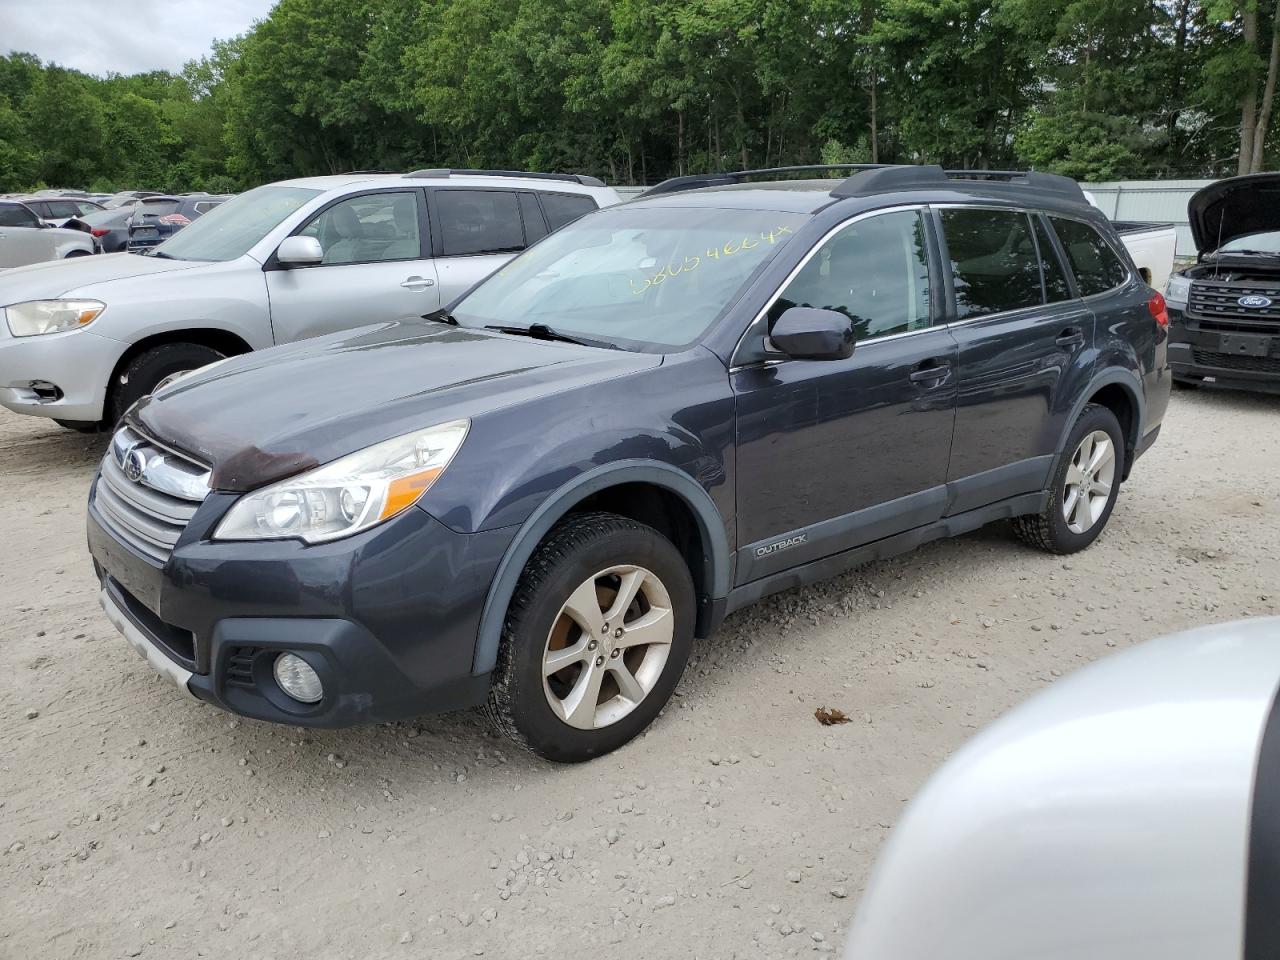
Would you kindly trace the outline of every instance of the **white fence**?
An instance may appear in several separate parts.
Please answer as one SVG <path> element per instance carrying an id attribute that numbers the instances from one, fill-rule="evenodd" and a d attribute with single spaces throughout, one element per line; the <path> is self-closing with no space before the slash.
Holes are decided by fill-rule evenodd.
<path id="1" fill-rule="evenodd" d="M 1128 181 L 1082 184 L 1106 215 L 1112 220 L 1154 223 L 1174 223 L 1177 227 L 1178 239 L 1176 254 L 1179 258 L 1195 258 L 1196 251 L 1189 227 L 1187 202 L 1196 191 L 1215 181 L 1209 180 L 1168 180 L 1164 181 Z"/>

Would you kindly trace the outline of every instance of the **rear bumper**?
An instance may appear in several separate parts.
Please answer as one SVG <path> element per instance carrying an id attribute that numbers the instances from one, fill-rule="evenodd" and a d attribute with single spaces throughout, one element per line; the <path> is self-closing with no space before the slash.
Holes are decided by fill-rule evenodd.
<path id="1" fill-rule="evenodd" d="M 82 330 L 44 336 L 15 338 L 6 329 L 0 329 L 0 405 L 16 413 L 77 421 L 96 421 L 102 418 L 107 384 L 116 363 L 126 348 L 126 344 Z"/>
<path id="2" fill-rule="evenodd" d="M 235 497 L 214 493 L 200 507 L 165 564 L 144 556 L 116 537 L 104 523 L 91 494 L 87 522 L 88 543 L 103 590 L 103 606 L 114 625 L 152 665 L 194 697 L 246 717 L 308 727 L 341 727 L 465 708 L 484 702 L 490 678 L 471 674 L 484 596 L 514 529 L 467 535 L 455 533 L 416 507 L 385 524 L 345 540 L 309 546 L 298 542 L 214 542 L 206 538 Z M 301 656 L 320 676 L 325 695 L 319 704 L 303 704 L 288 698 L 273 680 L 274 660 L 285 651 Z"/>
<path id="3" fill-rule="evenodd" d="M 1206 386 L 1273 393 L 1280 392 L 1280 333 L 1251 332 L 1245 335 L 1249 341 L 1249 353 L 1240 352 L 1241 337 L 1230 332 L 1214 329 L 1202 329 L 1194 319 L 1187 319 L 1180 310 L 1171 310 L 1169 357 L 1172 375 L 1177 379 L 1202 381 Z"/>

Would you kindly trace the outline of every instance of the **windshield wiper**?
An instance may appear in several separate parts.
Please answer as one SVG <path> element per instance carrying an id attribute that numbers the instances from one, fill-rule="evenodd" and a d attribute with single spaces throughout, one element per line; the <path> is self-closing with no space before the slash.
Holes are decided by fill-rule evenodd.
<path id="1" fill-rule="evenodd" d="M 517 336 L 526 336 L 541 340 L 569 343 L 582 346 L 601 347 L 612 349 L 619 349 L 617 345 L 607 341 L 584 338 L 559 332 L 543 323 L 534 323 L 527 327 L 498 325 L 488 325 L 484 328 Z"/>
<path id="2" fill-rule="evenodd" d="M 147 255 L 152 257 L 166 259 L 177 259 L 155 248 L 153 248 Z"/>
<path id="3" fill-rule="evenodd" d="M 459 326 L 458 320 L 444 308 L 440 308 L 422 316 L 422 319 L 437 322 L 443 323 L 454 326 Z"/>

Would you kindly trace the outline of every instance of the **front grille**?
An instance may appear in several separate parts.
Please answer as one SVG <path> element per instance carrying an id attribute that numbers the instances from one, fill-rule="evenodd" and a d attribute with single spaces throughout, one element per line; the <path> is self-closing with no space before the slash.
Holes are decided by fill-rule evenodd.
<path id="1" fill-rule="evenodd" d="M 123 428 L 113 437 L 109 451 L 102 464 L 95 489 L 95 503 L 106 526 L 118 537 L 145 555 L 161 563 L 167 560 L 183 531 L 208 493 L 209 471 L 190 460 L 163 448 L 129 428 Z"/>
<path id="2" fill-rule="evenodd" d="M 1262 332 L 1280 329 L 1280 283 L 1194 280 L 1190 288 L 1187 312 L 1189 316 L 1199 319 L 1201 328 L 1249 332 Z M 1263 296 L 1272 300 L 1271 306 L 1263 307 L 1243 307 L 1237 301 L 1245 296 Z"/>
<path id="3" fill-rule="evenodd" d="M 1264 357 L 1248 356 L 1192 349 L 1194 362 L 1198 365 L 1250 372 L 1267 373 L 1280 375 L 1280 357 Z"/>

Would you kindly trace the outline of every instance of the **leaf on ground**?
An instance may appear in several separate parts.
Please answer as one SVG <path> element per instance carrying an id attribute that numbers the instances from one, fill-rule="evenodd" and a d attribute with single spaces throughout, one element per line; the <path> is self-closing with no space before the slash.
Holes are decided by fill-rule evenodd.
<path id="1" fill-rule="evenodd" d="M 837 708 L 832 708 L 820 707 L 815 710 L 815 717 L 820 724 L 829 726 L 851 722 L 850 718 L 841 710 Z"/>

